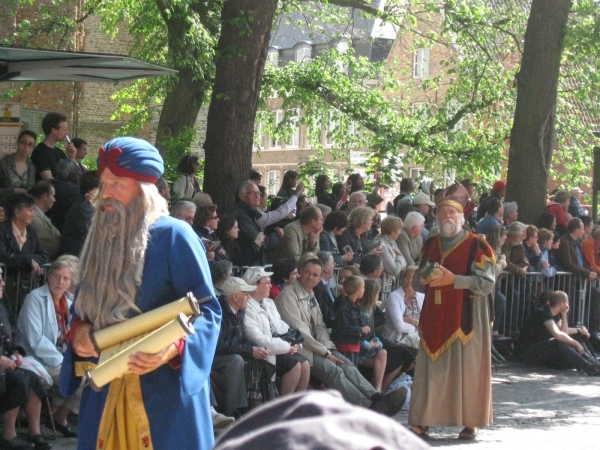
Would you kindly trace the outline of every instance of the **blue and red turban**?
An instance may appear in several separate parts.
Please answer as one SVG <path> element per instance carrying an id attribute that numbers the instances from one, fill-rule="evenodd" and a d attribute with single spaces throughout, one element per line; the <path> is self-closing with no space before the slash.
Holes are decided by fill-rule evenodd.
<path id="1" fill-rule="evenodd" d="M 109 141 L 100 149 L 97 161 L 99 176 L 107 167 L 115 176 L 131 178 L 154 184 L 161 177 L 164 172 L 164 162 L 158 150 L 146 141 L 141 139 L 130 137 L 120 137 Z"/>

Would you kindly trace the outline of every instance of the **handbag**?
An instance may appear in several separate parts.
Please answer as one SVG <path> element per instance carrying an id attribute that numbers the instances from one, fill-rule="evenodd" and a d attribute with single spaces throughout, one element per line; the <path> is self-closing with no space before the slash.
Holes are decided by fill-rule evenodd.
<path id="1" fill-rule="evenodd" d="M 273 334 L 273 336 L 281 339 L 293 345 L 300 344 L 304 342 L 304 338 L 300 331 L 291 327 L 289 327 L 287 332 L 282 334 Z"/>
<path id="2" fill-rule="evenodd" d="M 276 388 L 272 380 L 273 376 L 276 372 L 276 366 L 264 360 L 252 359 L 244 365 L 244 377 L 245 379 L 248 411 L 276 397 Z"/>

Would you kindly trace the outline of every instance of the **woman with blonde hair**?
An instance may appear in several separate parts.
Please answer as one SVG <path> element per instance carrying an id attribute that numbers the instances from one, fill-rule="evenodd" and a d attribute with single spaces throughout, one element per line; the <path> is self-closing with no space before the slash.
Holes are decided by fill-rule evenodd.
<path id="1" fill-rule="evenodd" d="M 348 218 L 348 226 L 344 233 L 336 237 L 338 248 L 343 255 L 351 251 L 354 255 L 354 259 L 348 263 L 356 264 L 360 264 L 362 257 L 369 253 L 374 254 L 381 254 L 383 250 L 376 248 L 372 248 L 369 243 L 367 237 L 367 233 L 371 228 L 372 222 L 376 215 L 376 211 L 368 207 L 356 207 L 351 212 Z"/>

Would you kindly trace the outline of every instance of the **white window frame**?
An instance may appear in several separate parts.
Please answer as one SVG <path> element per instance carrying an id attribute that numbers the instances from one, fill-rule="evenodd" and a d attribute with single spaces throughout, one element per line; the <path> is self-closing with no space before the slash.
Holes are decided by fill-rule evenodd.
<path id="1" fill-rule="evenodd" d="M 299 63 L 302 63 L 306 61 L 310 61 L 312 58 L 312 49 L 311 47 L 306 45 L 301 45 L 303 46 L 298 47 L 295 52 L 295 61 Z"/>
<path id="2" fill-rule="evenodd" d="M 413 77 L 420 79 L 429 78 L 430 53 L 430 49 L 426 48 L 420 48 L 415 50 L 414 56 L 413 67 Z"/>
<path id="3" fill-rule="evenodd" d="M 279 50 L 274 48 L 270 48 L 268 52 L 267 61 L 270 64 L 274 67 L 279 67 Z"/>
<path id="4" fill-rule="evenodd" d="M 416 116 L 418 112 L 423 111 L 426 113 L 421 117 L 426 118 L 430 117 L 429 103 L 425 102 L 416 102 L 411 105 L 412 113 L 413 116 Z"/>
<path id="5" fill-rule="evenodd" d="M 275 126 L 277 126 L 283 120 L 284 116 L 284 111 L 281 109 L 279 109 L 274 111 L 275 119 Z M 281 142 L 279 141 L 275 141 L 273 137 L 270 137 L 270 148 L 281 148 Z"/>
<path id="6" fill-rule="evenodd" d="M 347 52 L 350 46 L 350 44 L 347 40 L 343 39 L 345 40 L 341 40 L 336 44 L 336 48 L 340 54 L 343 54 Z M 337 63 L 338 69 L 344 73 L 348 75 L 349 69 L 348 65 L 343 65 L 339 63 Z"/>
<path id="7" fill-rule="evenodd" d="M 330 131 L 335 128 L 339 127 L 339 123 L 337 121 L 330 117 L 328 124 L 326 128 L 325 139 L 325 145 L 329 147 L 333 146 L 334 145 L 334 141 L 330 136 Z"/>
<path id="8" fill-rule="evenodd" d="M 279 189 L 281 182 L 281 176 L 280 178 L 281 171 L 277 170 L 268 170 L 266 176 L 266 189 L 267 195 L 276 195 Z"/>
<path id="9" fill-rule="evenodd" d="M 294 132 L 291 133 L 289 141 L 286 142 L 286 148 L 299 148 L 300 144 L 300 110 L 301 109 L 298 108 L 287 111 L 287 114 L 292 114 L 296 116 L 296 126 Z"/>

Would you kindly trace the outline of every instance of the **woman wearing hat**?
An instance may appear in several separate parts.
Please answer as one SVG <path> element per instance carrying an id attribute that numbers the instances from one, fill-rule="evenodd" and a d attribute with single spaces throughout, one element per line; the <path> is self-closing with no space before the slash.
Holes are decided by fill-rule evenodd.
<path id="1" fill-rule="evenodd" d="M 270 348 L 271 354 L 265 359 L 277 367 L 277 373 L 281 380 L 280 396 L 287 395 L 307 389 L 310 376 L 310 368 L 307 358 L 299 354 L 302 344 L 291 344 L 277 336 L 288 332 L 289 327 L 281 318 L 272 299 L 268 298 L 271 285 L 270 276 L 274 273 L 265 271 L 263 267 L 255 266 L 248 269 L 242 278 L 250 285 L 256 286 L 256 290 L 250 294 L 244 325 L 244 336 L 255 345 Z"/>

